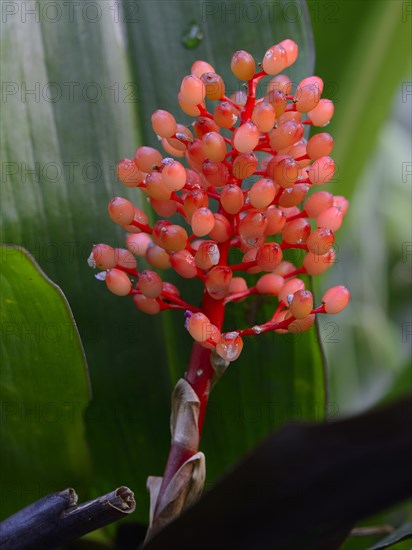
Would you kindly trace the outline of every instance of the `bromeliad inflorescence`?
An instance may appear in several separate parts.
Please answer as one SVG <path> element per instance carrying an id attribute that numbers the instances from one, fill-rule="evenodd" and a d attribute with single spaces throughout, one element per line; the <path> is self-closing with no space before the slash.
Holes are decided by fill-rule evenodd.
<path id="1" fill-rule="evenodd" d="M 326 132 L 317 133 L 307 141 L 304 137 L 305 125 L 324 127 L 333 115 L 333 101 L 321 98 L 324 83 L 320 77 L 312 76 L 301 81 L 293 92 L 291 79 L 283 73 L 298 57 L 298 45 L 290 39 L 267 49 L 258 72 L 253 57 L 245 51 L 238 51 L 232 56 L 231 67 L 236 77 L 246 83 L 244 89 L 227 98 L 223 80 L 207 62 L 197 60 L 182 81 L 178 101 L 183 111 L 196 119 L 189 127 L 179 124 L 170 112 L 158 110 L 152 114 L 152 126 L 166 154 L 149 147 L 138 147 L 132 159 L 122 159 L 117 166 L 118 177 L 125 186 L 140 188 L 160 219 L 151 225 L 145 212 L 124 198 L 114 198 L 109 204 L 109 217 L 126 230 L 126 248 L 115 249 L 105 244 L 94 245 L 88 264 L 103 270 L 96 277 L 105 280 L 110 291 L 121 296 L 131 296 L 137 308 L 148 314 L 156 314 L 168 308 L 184 311 L 185 326 L 195 341 L 184 377 L 178 381 L 173 392 L 171 422 L 172 442 L 163 477 L 149 477 L 147 484 L 151 494 L 151 516 L 148 539 L 200 496 L 205 477 L 205 456 L 198 450 L 210 389 L 231 362 L 238 358 L 242 350 L 244 337 L 270 331 L 298 333 L 309 329 L 318 313 L 338 313 L 348 305 L 349 291 L 343 286 L 333 287 L 325 293 L 320 304 L 315 307 L 312 293 L 306 289 L 302 275 L 317 275 L 326 271 L 335 261 L 334 233 L 340 226 L 348 207 L 347 199 L 317 189 L 332 179 L 336 166 L 331 156 L 333 138 Z M 265 295 L 274 301 L 272 316 L 262 324 L 246 327 L 234 327 L 222 332 L 226 304 L 243 300 L 254 294 Z M 172 269 L 184 279 L 199 278 L 205 287 L 197 304 L 186 303 L 176 286 L 166 281 L 155 271 Z M 304 259 L 293 263 L 283 258 L 284 250 L 299 249 Z M 268 75 L 273 75 L 262 98 L 256 97 L 258 83 Z M 242 272 L 254 283 L 248 284 Z"/>
<path id="2" fill-rule="evenodd" d="M 340 226 L 348 207 L 347 199 L 317 189 L 332 179 L 336 165 L 331 157 L 333 138 L 325 132 L 315 134 L 308 141 L 303 137 L 305 125 L 325 127 L 332 117 L 334 108 L 331 100 L 321 98 L 324 83 L 320 77 L 312 76 L 301 81 L 293 92 L 291 78 L 281 73 L 298 59 L 298 45 L 289 39 L 267 49 L 258 73 L 254 58 L 246 51 L 237 51 L 231 59 L 231 68 L 237 79 L 247 82 L 247 89 L 227 98 L 223 79 L 208 62 L 195 61 L 189 75 L 183 78 L 178 98 L 181 109 L 196 120 L 188 127 L 177 123 L 172 114 L 163 110 L 154 111 L 151 123 L 166 154 L 149 147 L 138 147 L 133 159 L 123 159 L 118 163 L 117 174 L 124 186 L 140 188 L 160 218 L 151 226 L 144 211 L 122 197 L 113 198 L 108 207 L 110 218 L 127 232 L 125 249 L 115 249 L 105 244 L 95 245 L 88 262 L 104 271 L 97 278 L 104 278 L 110 291 L 121 296 L 131 295 L 137 308 L 149 315 L 168 309 L 185 310 L 185 326 L 196 342 L 208 349 L 214 348 L 225 361 L 233 361 L 241 354 L 243 337 L 271 331 L 296 333 L 306 330 L 311 326 L 317 313 L 338 313 L 348 304 L 349 292 L 343 285 L 328 289 L 319 306 L 314 306 L 311 292 L 305 289 L 301 274 L 317 275 L 327 270 L 334 262 L 334 233 Z M 222 333 L 225 306 L 253 294 L 263 294 L 274 298 L 273 316 L 262 324 L 247 328 L 233 327 L 230 331 Z M 204 283 L 203 300 L 198 305 L 184 302 L 177 287 L 166 281 L 154 270 L 174 269 L 183 279 L 198 278 Z M 299 266 L 282 259 L 285 249 L 301 249 L 305 255 Z M 264 97 L 256 98 L 257 84 L 267 75 L 277 75 L 269 81 Z M 240 275 L 241 271 L 258 275 L 252 287 Z M 145 259 L 152 269 L 139 270 L 135 257 Z M 243 256 L 236 264 L 228 262 L 234 248 Z M 164 219 L 180 214 L 181 223 Z"/>

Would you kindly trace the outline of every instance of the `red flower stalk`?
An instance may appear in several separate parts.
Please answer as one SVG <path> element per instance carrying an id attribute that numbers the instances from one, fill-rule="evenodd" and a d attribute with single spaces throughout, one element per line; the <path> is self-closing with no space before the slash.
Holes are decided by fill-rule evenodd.
<path id="1" fill-rule="evenodd" d="M 333 114 L 333 102 L 322 98 L 323 80 L 315 75 L 302 80 L 293 92 L 290 78 L 282 72 L 298 58 L 298 45 L 290 39 L 268 49 L 257 74 L 255 60 L 248 52 L 238 51 L 232 56 L 231 67 L 236 77 L 247 82 L 247 91 L 226 97 L 224 81 L 207 62 L 195 61 L 189 75 L 183 78 L 178 98 L 181 109 L 195 119 L 190 128 L 178 123 L 170 112 L 158 110 L 152 114 L 152 126 L 167 156 L 150 147 L 138 147 L 133 158 L 118 162 L 117 174 L 124 186 L 141 188 L 160 219 L 150 227 L 145 212 L 119 196 L 109 203 L 109 217 L 127 231 L 126 249 L 114 249 L 104 244 L 95 245 L 88 263 L 103 270 L 97 277 L 105 280 L 110 291 L 120 296 L 131 296 L 137 308 L 148 314 L 156 314 L 166 309 L 178 309 L 185 313 L 185 326 L 195 341 L 184 384 L 173 397 L 183 419 L 180 404 L 190 402 L 195 420 L 185 419 L 183 424 L 192 435 L 175 434 L 163 478 L 150 482 L 152 494 L 157 502 L 152 512 L 152 524 L 156 529 L 179 513 L 192 498 L 187 482 L 175 483 L 186 464 L 190 464 L 193 481 L 200 436 L 211 384 L 225 366 L 239 357 L 243 346 L 243 337 L 271 331 L 297 333 L 311 328 L 317 313 L 338 313 L 348 305 L 350 293 L 343 285 L 328 289 L 317 308 L 299 275 L 320 275 L 334 263 L 334 233 L 340 226 L 348 208 L 348 200 L 317 188 L 333 179 L 335 164 L 331 157 L 333 138 L 326 132 L 316 134 L 307 141 L 303 136 L 305 124 L 322 127 L 328 124 Z M 226 304 L 246 299 L 252 293 L 272 296 L 274 303 L 273 316 L 263 324 L 222 332 Z M 163 280 L 155 270 L 174 269 L 183 279 L 200 278 L 204 285 L 203 299 L 196 304 L 186 303 L 176 286 Z M 282 259 L 285 249 L 301 249 L 305 256 L 299 266 Z M 256 98 L 257 83 L 267 75 L 273 75 L 262 98 Z M 239 271 L 256 275 L 256 281 L 250 287 Z M 152 269 L 138 270 L 136 257 L 144 260 Z M 239 258 L 237 263 L 229 263 L 229 253 L 235 249 Z M 170 502 L 182 501 L 172 513 Z M 164 218 L 181 217 L 181 224 Z M 176 431 L 180 420 L 174 415 Z"/>

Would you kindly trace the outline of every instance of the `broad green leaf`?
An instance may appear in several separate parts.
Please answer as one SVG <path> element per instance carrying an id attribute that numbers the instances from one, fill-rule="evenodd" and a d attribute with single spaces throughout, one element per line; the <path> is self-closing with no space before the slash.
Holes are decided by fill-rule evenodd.
<path id="1" fill-rule="evenodd" d="M 334 192 L 350 197 L 374 148 L 380 129 L 385 122 L 391 109 L 395 91 L 402 85 L 402 102 L 410 102 L 410 68 L 411 64 L 410 31 L 411 14 L 409 2 L 376 2 L 372 0 L 338 0 L 334 2 L 319 2 L 315 0 L 308 0 L 309 11 L 313 23 L 316 47 L 316 71 L 325 81 L 324 95 L 335 101 L 335 115 L 326 130 L 332 134 L 335 140 L 333 155 L 338 167 Z"/>
<path id="2" fill-rule="evenodd" d="M 93 241 L 123 246 L 123 235 L 107 218 L 106 205 L 113 195 L 131 197 L 139 205 L 139 195 L 123 188 L 115 179 L 113 168 L 118 159 L 131 155 L 138 144 L 157 143 L 150 127 L 151 111 L 161 107 L 179 113 L 176 97 L 180 81 L 196 58 L 207 59 L 227 79 L 229 91 L 234 82 L 229 70 L 231 54 L 237 49 L 246 49 L 260 59 L 267 47 L 288 36 L 300 43 L 300 59 L 288 73 L 295 82 L 313 72 L 312 36 L 304 2 L 275 2 L 234 3 L 234 12 L 223 2 L 104 2 L 64 3 L 60 19 L 37 2 L 38 18 L 22 14 L 30 3 L 15 3 L 18 12 L 7 16 L 1 39 L 5 57 L 3 78 L 7 84 L 2 134 L 3 182 L 4 188 L 2 208 L 4 240 L 28 247 L 48 274 L 63 288 L 73 308 L 90 366 L 94 400 L 86 413 L 88 440 L 94 462 L 92 495 L 125 483 L 137 494 L 139 520 L 147 521 L 148 506 L 144 481 L 149 474 L 162 474 L 170 439 L 169 420 L 171 388 L 185 371 L 192 343 L 178 314 L 149 318 L 136 311 L 130 300 L 109 295 L 104 284 L 96 281 L 86 262 Z M 210 481 L 272 427 L 288 419 L 314 417 L 313 408 L 324 409 L 319 354 L 311 334 L 295 338 L 263 337 L 247 343 L 244 359 L 233 365 L 213 395 L 203 448 L 207 456 Z M 189 27 L 197 23 L 203 38 L 194 50 L 183 46 Z M 184 282 L 182 295 L 199 302 L 199 286 Z M 250 314 L 241 305 L 235 321 Z M 238 414 L 247 416 L 239 422 Z"/>
<path id="3" fill-rule="evenodd" d="M 61 290 L 47 278 L 27 252 L 21 248 L 1 246 L 1 273 L 0 277 L 1 297 L 1 375 L 0 386 L 1 408 L 1 442 L 2 454 L 1 519 L 49 493 L 73 485 L 82 495 L 85 491 L 89 473 L 89 458 L 85 440 L 83 413 L 90 397 L 88 374 L 83 350 L 70 308 Z"/>

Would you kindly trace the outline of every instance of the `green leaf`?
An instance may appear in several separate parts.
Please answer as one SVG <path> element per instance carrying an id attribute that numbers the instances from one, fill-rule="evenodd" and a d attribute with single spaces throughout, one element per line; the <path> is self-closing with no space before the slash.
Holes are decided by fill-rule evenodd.
<path id="1" fill-rule="evenodd" d="M 401 541 L 407 539 L 412 538 L 412 522 L 408 522 L 397 529 L 392 533 L 383 539 L 379 542 L 368 548 L 368 550 L 380 550 L 388 548 Z"/>
<path id="2" fill-rule="evenodd" d="M 382 2 L 350 0 L 338 0 L 334 2 L 319 2 L 315 0 L 308 0 L 308 7 L 314 27 L 317 57 L 316 71 L 325 81 L 324 96 L 329 96 L 335 103 L 335 114 L 327 130 L 336 139 L 333 155 L 338 167 L 334 192 L 350 197 L 376 143 L 379 131 L 389 115 L 395 93 L 402 83 L 402 101 L 407 102 L 408 84 L 407 80 L 411 62 L 410 43 L 410 16 L 407 2 Z"/>
<path id="3" fill-rule="evenodd" d="M 84 492 L 89 472 L 89 460 L 84 434 L 83 412 L 89 400 L 89 385 L 86 362 L 76 326 L 68 304 L 61 290 L 45 276 L 31 256 L 23 249 L 1 246 L 1 325 L 2 329 L 1 348 L 2 373 L 0 387 L 1 396 L 2 452 L 2 495 L 1 518 L 5 517 L 52 491 L 75 485 L 80 492 Z"/>
<path id="4" fill-rule="evenodd" d="M 144 142 L 157 144 L 150 126 L 150 112 L 159 107 L 179 113 L 176 96 L 180 81 L 196 58 L 209 60 L 227 81 L 229 93 L 235 82 L 229 71 L 231 54 L 237 49 L 246 49 L 260 59 L 267 47 L 288 36 L 300 43 L 300 60 L 288 71 L 294 82 L 312 73 L 314 60 L 311 31 L 305 3 L 282 0 L 277 2 L 234 2 L 234 13 L 222 2 L 92 2 L 62 7 L 62 18 L 52 22 L 53 15 L 36 2 L 39 17 L 23 17 L 21 12 L 8 16 L 2 37 L 3 77 L 7 85 L 1 145 L 4 179 L 2 211 L 4 240 L 27 246 L 48 274 L 63 288 L 72 306 L 89 361 L 94 398 L 86 414 L 88 441 L 94 461 L 92 496 L 126 483 L 136 491 L 139 519 L 147 521 L 148 501 L 145 484 L 148 474 L 162 474 L 170 442 L 169 423 L 171 389 L 186 369 L 191 345 L 180 314 L 145 317 L 134 309 L 133 302 L 110 295 L 103 284 L 96 281 L 86 261 L 94 241 L 123 247 L 123 233 L 107 219 L 106 205 L 114 194 L 132 198 L 138 205 L 139 195 L 123 188 L 114 178 L 114 164 Z M 312 333 L 283 341 L 281 336 L 261 337 L 247 343 L 245 357 L 231 368 L 214 393 L 202 449 L 207 454 L 209 482 L 265 433 L 284 420 L 320 416 L 312 410 L 324 407 L 319 354 Z M 197 24 L 203 37 L 193 49 L 185 47 L 188 25 Z M 184 296 L 199 302 L 199 285 L 184 282 Z"/>

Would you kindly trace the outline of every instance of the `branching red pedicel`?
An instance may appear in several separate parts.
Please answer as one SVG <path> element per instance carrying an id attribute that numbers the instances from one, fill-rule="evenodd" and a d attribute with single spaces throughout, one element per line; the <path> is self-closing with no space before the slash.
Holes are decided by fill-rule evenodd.
<path id="1" fill-rule="evenodd" d="M 204 456 L 198 451 L 201 432 L 211 385 L 229 363 L 236 360 L 242 351 L 244 337 L 275 331 L 279 333 L 298 333 L 309 329 L 318 313 L 340 313 L 349 302 L 349 291 L 343 286 L 332 287 L 324 295 L 320 305 L 315 306 L 311 292 L 305 288 L 301 275 L 320 275 L 335 262 L 334 237 L 348 208 L 347 199 L 317 189 L 331 180 L 336 168 L 331 156 L 334 140 L 327 132 L 316 133 L 308 141 L 303 137 L 305 125 L 324 127 L 329 123 L 334 111 L 332 100 L 321 99 L 323 80 L 314 75 L 301 81 L 292 94 L 292 82 L 282 71 L 294 63 L 298 55 L 298 44 L 288 39 L 268 49 L 257 73 L 254 57 L 244 51 L 235 52 L 230 67 L 239 80 L 247 82 L 247 91 L 226 97 L 224 81 L 207 62 L 195 61 L 189 75 L 183 78 L 178 98 L 181 109 L 195 119 L 190 128 L 178 123 L 170 112 L 158 110 L 152 114 L 152 125 L 165 152 L 161 153 L 150 147 L 138 147 L 133 158 L 118 162 L 117 174 L 124 186 L 140 188 L 160 219 L 150 227 L 146 213 L 124 198 L 113 198 L 108 207 L 110 218 L 127 232 L 125 249 L 115 249 L 105 244 L 94 245 L 89 264 L 102 270 L 96 277 L 105 281 L 110 291 L 120 296 L 131 296 L 140 311 L 152 315 L 167 309 L 181 310 L 186 328 L 194 340 L 190 363 L 184 378 L 178 382 L 173 396 L 172 445 L 163 478 L 148 478 L 152 500 L 151 533 L 176 516 L 200 494 L 204 473 Z M 253 294 L 269 295 L 274 303 L 272 316 L 264 324 L 222 332 L 225 308 L 229 303 L 246 299 Z M 174 269 L 184 279 L 199 278 L 204 284 L 203 298 L 196 304 L 187 303 L 176 286 L 162 279 L 156 270 Z M 285 249 L 300 249 L 305 256 L 299 266 L 282 259 Z M 268 75 L 273 75 L 262 98 L 256 98 L 257 84 Z M 252 287 L 240 275 L 241 271 L 257 275 Z M 229 263 L 229 254 L 235 248 L 241 256 L 237 264 Z M 151 268 L 140 271 L 135 257 Z M 165 219 L 176 215 L 182 218 L 181 224 Z"/>

